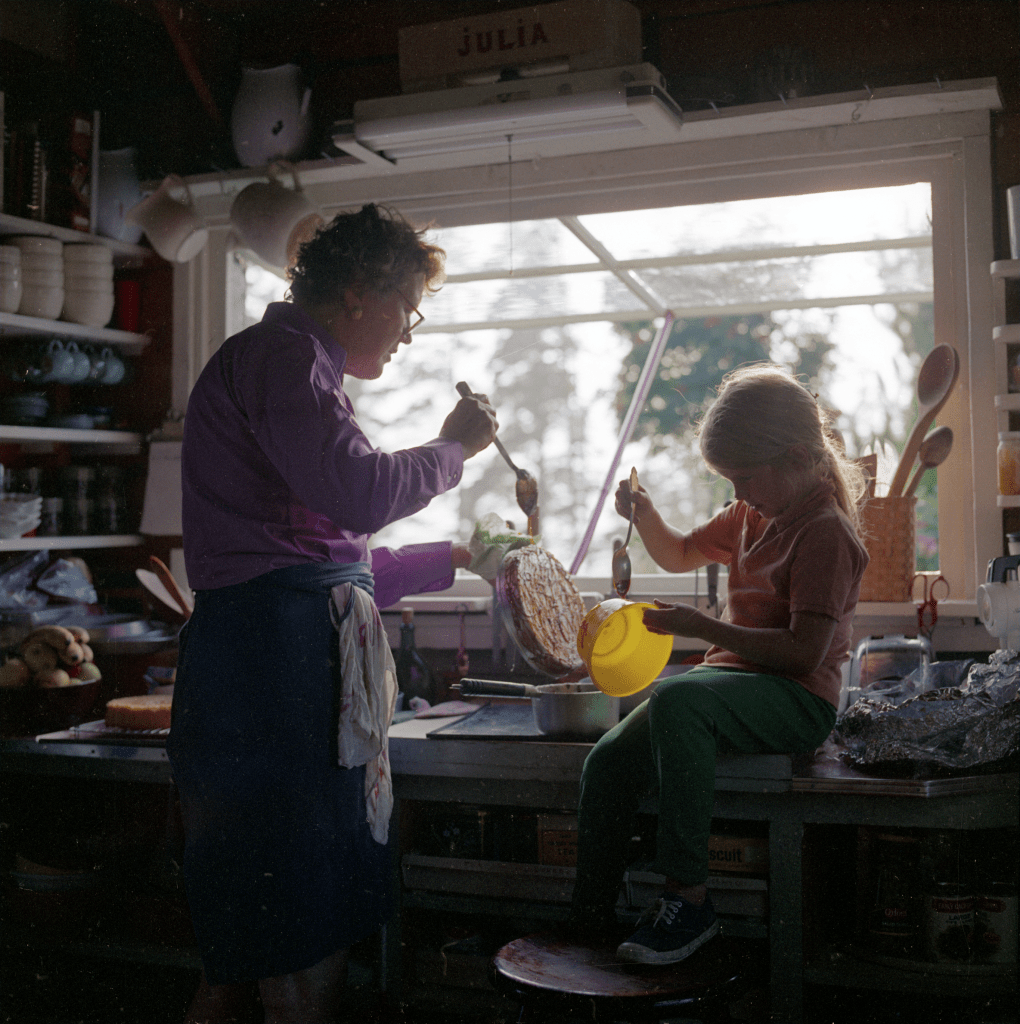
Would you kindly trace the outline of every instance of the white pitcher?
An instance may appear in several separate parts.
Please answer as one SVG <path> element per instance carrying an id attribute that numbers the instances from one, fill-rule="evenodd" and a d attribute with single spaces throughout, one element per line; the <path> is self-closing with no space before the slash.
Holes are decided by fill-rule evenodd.
<path id="1" fill-rule="evenodd" d="M 277 158 L 299 159 L 303 154 L 310 128 L 308 112 L 311 90 L 301 86 L 299 66 L 287 64 L 267 69 L 243 68 L 241 82 L 233 104 L 231 121 L 233 145 L 241 165 L 249 167 L 262 166 Z"/>
<path id="2" fill-rule="evenodd" d="M 230 216 L 231 223 L 241 242 L 272 267 L 287 267 L 296 255 L 298 245 L 307 239 L 323 221 L 321 214 L 303 192 L 297 171 L 289 162 L 274 161 L 267 169 L 269 182 L 252 182 L 238 194 L 231 207 Z M 277 178 L 277 174 L 289 171 L 293 180 L 293 188 L 288 188 Z"/>
<path id="3" fill-rule="evenodd" d="M 99 154 L 97 232 L 103 236 L 134 244 L 140 241 L 143 229 L 138 225 L 124 221 L 126 212 L 140 202 L 143 196 L 135 163 L 136 150 L 133 146 L 115 150 L 101 150 Z"/>
<path id="4" fill-rule="evenodd" d="M 203 249 L 208 239 L 208 230 L 194 208 L 191 194 L 186 182 L 178 175 L 172 174 L 167 176 L 156 190 L 127 212 L 124 217 L 129 223 L 140 224 L 154 249 L 165 259 L 172 262 L 187 263 Z M 185 194 L 185 201 L 177 200 L 171 193 L 172 188 L 182 188 Z"/>

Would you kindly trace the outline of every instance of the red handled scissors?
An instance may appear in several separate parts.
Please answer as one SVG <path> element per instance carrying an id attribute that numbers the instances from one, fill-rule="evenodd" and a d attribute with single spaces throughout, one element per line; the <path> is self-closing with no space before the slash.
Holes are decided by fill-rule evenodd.
<path id="1" fill-rule="evenodd" d="M 925 636 L 930 639 L 938 619 L 937 606 L 938 601 L 947 599 L 950 592 L 949 583 L 942 574 L 935 575 L 928 573 L 916 573 L 913 578 L 911 584 L 911 597 L 915 596 L 917 580 L 922 580 L 922 590 L 923 602 L 918 605 L 918 629 Z"/>

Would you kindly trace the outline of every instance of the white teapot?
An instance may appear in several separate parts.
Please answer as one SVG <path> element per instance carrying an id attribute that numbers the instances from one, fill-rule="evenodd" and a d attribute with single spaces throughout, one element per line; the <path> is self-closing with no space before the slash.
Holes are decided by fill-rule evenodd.
<path id="1" fill-rule="evenodd" d="M 297 171 L 290 163 L 281 160 L 272 162 L 267 170 L 269 182 L 252 182 L 238 194 L 231 207 L 230 221 L 240 241 L 270 266 L 287 267 L 296 255 L 298 245 L 309 238 L 316 228 L 323 223 L 322 215 L 303 192 Z M 276 176 L 281 171 L 290 171 L 294 188 L 287 188 Z"/>
<path id="2" fill-rule="evenodd" d="M 263 166 L 275 159 L 299 159 L 303 154 L 310 128 L 308 112 L 311 88 L 302 89 L 300 68 L 292 63 L 268 69 L 245 68 L 232 110 L 231 124 L 234 149 L 242 165 L 249 167 Z"/>

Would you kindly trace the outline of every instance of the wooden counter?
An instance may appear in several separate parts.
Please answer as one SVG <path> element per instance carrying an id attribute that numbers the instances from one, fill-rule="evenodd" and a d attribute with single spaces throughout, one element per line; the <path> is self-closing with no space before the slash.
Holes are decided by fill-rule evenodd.
<path id="1" fill-rule="evenodd" d="M 856 971 L 846 962 L 804 968 L 802 851 L 805 825 L 839 824 L 910 828 L 981 829 L 1015 827 L 1018 815 L 1018 775 L 978 775 L 935 780 L 884 779 L 863 775 L 830 761 L 795 769 L 787 757 L 732 757 L 718 760 L 714 817 L 769 823 L 769 932 L 772 1020 L 789 1023 L 802 1020 L 804 981 L 826 985 L 872 987 L 880 974 L 885 988 L 929 993 L 943 985 L 948 996 L 972 984 L 977 995 L 989 984 L 1016 987 L 1016 975 L 1006 979 L 939 977 L 927 972 L 875 971 L 870 964 Z M 576 811 L 581 767 L 591 744 L 536 741 L 461 740 L 429 738 L 427 734 L 450 720 L 411 719 L 391 727 L 390 754 L 397 800 L 524 806 L 557 811 Z M 654 812 L 653 800 L 641 806 Z"/>
<path id="2" fill-rule="evenodd" d="M 768 929 L 773 1020 L 789 1024 L 802 1019 L 803 984 L 901 990 L 958 995 L 970 985 L 978 996 L 991 985 L 1016 987 L 1016 976 L 988 980 L 905 972 L 839 961 L 804 963 L 803 844 L 806 826 L 859 824 L 903 828 L 987 829 L 1015 827 L 1018 816 L 1018 775 L 978 775 L 936 780 L 883 779 L 859 774 L 830 761 L 798 768 L 786 757 L 733 757 L 718 760 L 714 815 L 718 818 L 767 823 L 770 868 Z M 576 811 L 581 769 L 591 743 L 429 738 L 428 733 L 455 719 L 410 719 L 391 726 L 390 753 L 397 807 L 391 835 L 397 835 L 402 804 L 409 801 L 536 808 L 556 812 Z M 38 742 L 33 738 L 0 739 L 0 771 L 9 775 L 28 774 L 168 785 L 171 769 L 162 746 L 111 746 L 87 742 Z M 381 984 L 392 992 L 399 988 L 400 913 L 384 936 Z M 401 849 L 394 842 L 394 873 L 399 892 Z M 450 897 L 449 907 L 462 913 L 472 902 Z M 655 801 L 644 801 L 640 809 L 654 813 Z M 472 904 L 484 913 L 484 902 Z"/>

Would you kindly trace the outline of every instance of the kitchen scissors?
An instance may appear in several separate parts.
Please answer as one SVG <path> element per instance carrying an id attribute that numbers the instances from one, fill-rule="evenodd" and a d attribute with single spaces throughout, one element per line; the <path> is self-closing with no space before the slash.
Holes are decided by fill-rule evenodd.
<path id="1" fill-rule="evenodd" d="M 912 578 L 910 591 L 912 599 L 915 599 L 917 581 L 922 580 L 922 603 L 918 605 L 918 629 L 922 634 L 930 639 L 938 619 L 937 606 L 939 600 L 944 600 L 948 598 L 950 591 L 949 583 L 942 574 L 916 573 Z"/>

